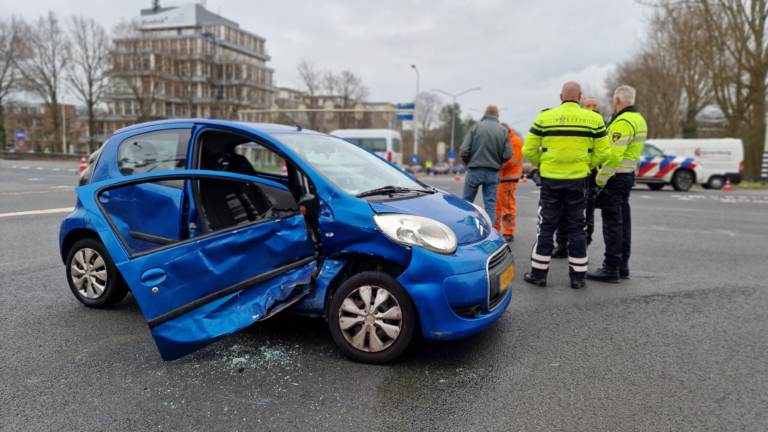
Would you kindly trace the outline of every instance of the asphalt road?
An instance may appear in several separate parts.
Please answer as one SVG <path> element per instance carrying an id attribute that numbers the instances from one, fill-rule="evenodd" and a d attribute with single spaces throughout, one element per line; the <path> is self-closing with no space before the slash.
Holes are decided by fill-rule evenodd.
<path id="1" fill-rule="evenodd" d="M 70 294 L 57 248 L 58 229 L 66 208 L 74 206 L 75 165 L 0 160 L 0 431 L 68 430 L 521 430 L 615 431 L 714 430 L 768 431 L 768 193 L 705 191 L 682 193 L 637 188 L 632 195 L 634 226 L 632 279 L 617 285 L 589 282 L 585 290 L 568 289 L 567 262 L 557 260 L 551 269 L 548 289 L 524 284 L 522 274 L 531 268 L 527 258 L 534 241 L 537 188 L 532 183 L 518 187 L 518 230 L 512 246 L 517 265 L 512 306 L 497 324 L 475 337 L 453 342 L 422 342 L 395 365 L 373 366 L 352 362 L 340 354 L 322 320 L 282 314 L 178 361 L 162 362 L 136 302 L 130 295 L 113 310 L 87 310 Z M 598 215 L 597 240 L 590 249 L 591 269 L 600 265 L 603 248 Z M 448 178 L 426 179 L 439 188 L 458 194 L 463 184 Z M 60 208 L 58 213 L 7 214 Z"/>

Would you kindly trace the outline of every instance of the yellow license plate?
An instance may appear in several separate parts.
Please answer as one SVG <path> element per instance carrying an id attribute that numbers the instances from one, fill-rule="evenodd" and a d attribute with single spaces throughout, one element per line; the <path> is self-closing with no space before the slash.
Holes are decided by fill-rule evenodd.
<path id="1" fill-rule="evenodd" d="M 500 275 L 500 291 L 504 291 L 508 288 L 512 281 L 514 277 L 515 272 L 514 263 L 513 263 L 502 273 Z"/>

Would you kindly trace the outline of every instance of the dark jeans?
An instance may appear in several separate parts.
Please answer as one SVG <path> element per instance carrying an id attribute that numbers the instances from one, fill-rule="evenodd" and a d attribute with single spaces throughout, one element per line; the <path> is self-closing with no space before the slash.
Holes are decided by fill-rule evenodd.
<path id="1" fill-rule="evenodd" d="M 463 199 L 471 203 L 475 200 L 479 188 L 482 186 L 482 191 L 484 208 L 490 217 L 491 221 L 495 221 L 496 192 L 500 182 L 498 171 L 469 170 L 466 176 L 463 194 Z"/>
<path id="2" fill-rule="evenodd" d="M 603 235 L 606 248 L 604 262 L 605 266 L 617 267 L 622 261 L 628 261 L 630 257 L 631 241 L 631 213 L 629 201 L 630 191 L 634 184 L 634 174 L 617 174 L 610 178 L 599 197 L 601 209 L 603 229 Z"/>
<path id="3" fill-rule="evenodd" d="M 588 247 L 592 242 L 592 236 L 594 232 L 594 227 L 595 205 L 593 198 L 588 198 L 586 202 L 586 210 L 585 214 L 586 226 L 586 241 Z M 557 230 L 555 236 L 557 245 L 566 245 L 568 242 L 568 237 L 567 226 L 568 220 L 564 211 L 561 215 L 557 225 Z"/>
<path id="4" fill-rule="evenodd" d="M 538 213 L 539 219 L 537 237 L 532 253 L 532 272 L 545 276 L 548 270 L 554 245 L 552 239 L 556 230 L 561 214 L 565 213 L 568 238 L 569 272 L 572 276 L 583 278 L 587 270 L 587 256 L 586 233 L 584 229 L 585 219 L 585 195 L 587 183 L 587 178 L 569 180 L 553 179 L 542 177 Z"/>

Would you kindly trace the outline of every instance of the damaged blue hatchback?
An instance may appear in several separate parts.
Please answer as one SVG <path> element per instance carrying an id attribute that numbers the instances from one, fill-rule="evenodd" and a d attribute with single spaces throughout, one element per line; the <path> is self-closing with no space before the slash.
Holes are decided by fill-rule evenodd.
<path id="1" fill-rule="evenodd" d="M 129 290 L 137 300 L 163 359 L 172 361 L 280 312 L 326 317 L 334 341 L 351 359 L 371 363 L 388 362 L 404 352 L 419 330 L 426 339 L 450 340 L 478 333 L 498 320 L 510 303 L 514 264 L 510 249 L 481 208 L 420 182 L 371 152 L 334 136 L 278 125 L 206 120 L 178 120 L 145 123 L 117 131 L 92 157 L 77 189 L 78 205 L 61 225 L 60 248 L 69 285 L 76 298 L 89 307 L 105 307 L 121 301 Z"/>

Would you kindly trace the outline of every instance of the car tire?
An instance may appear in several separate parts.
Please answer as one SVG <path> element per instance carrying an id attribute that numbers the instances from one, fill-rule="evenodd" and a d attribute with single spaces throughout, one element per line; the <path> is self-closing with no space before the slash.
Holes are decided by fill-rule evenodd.
<path id="1" fill-rule="evenodd" d="M 713 176 L 706 185 L 708 189 L 712 189 L 719 190 L 723 188 L 725 184 L 725 178 L 721 176 Z"/>
<path id="2" fill-rule="evenodd" d="M 695 182 L 695 174 L 688 170 L 677 170 L 673 176 L 671 183 L 673 187 L 676 191 L 688 191 L 692 187 Z"/>
<path id="3" fill-rule="evenodd" d="M 663 187 L 666 185 L 663 183 L 649 183 L 647 184 L 650 189 L 656 191 L 663 189 Z"/>
<path id="4" fill-rule="evenodd" d="M 334 340 L 344 353 L 352 359 L 363 363 L 378 364 L 389 362 L 401 355 L 412 342 L 417 322 L 417 311 L 410 296 L 398 281 L 385 273 L 372 271 L 359 273 L 346 280 L 333 294 L 330 300 L 328 312 L 329 327 Z M 383 300 L 375 310 L 371 310 L 376 304 L 380 295 Z"/>
<path id="5" fill-rule="evenodd" d="M 128 288 L 122 277 L 102 243 L 96 239 L 85 238 L 76 242 L 68 253 L 66 261 L 66 275 L 71 290 L 77 299 L 86 306 L 96 308 L 105 308 L 120 302 L 127 294 Z"/>

